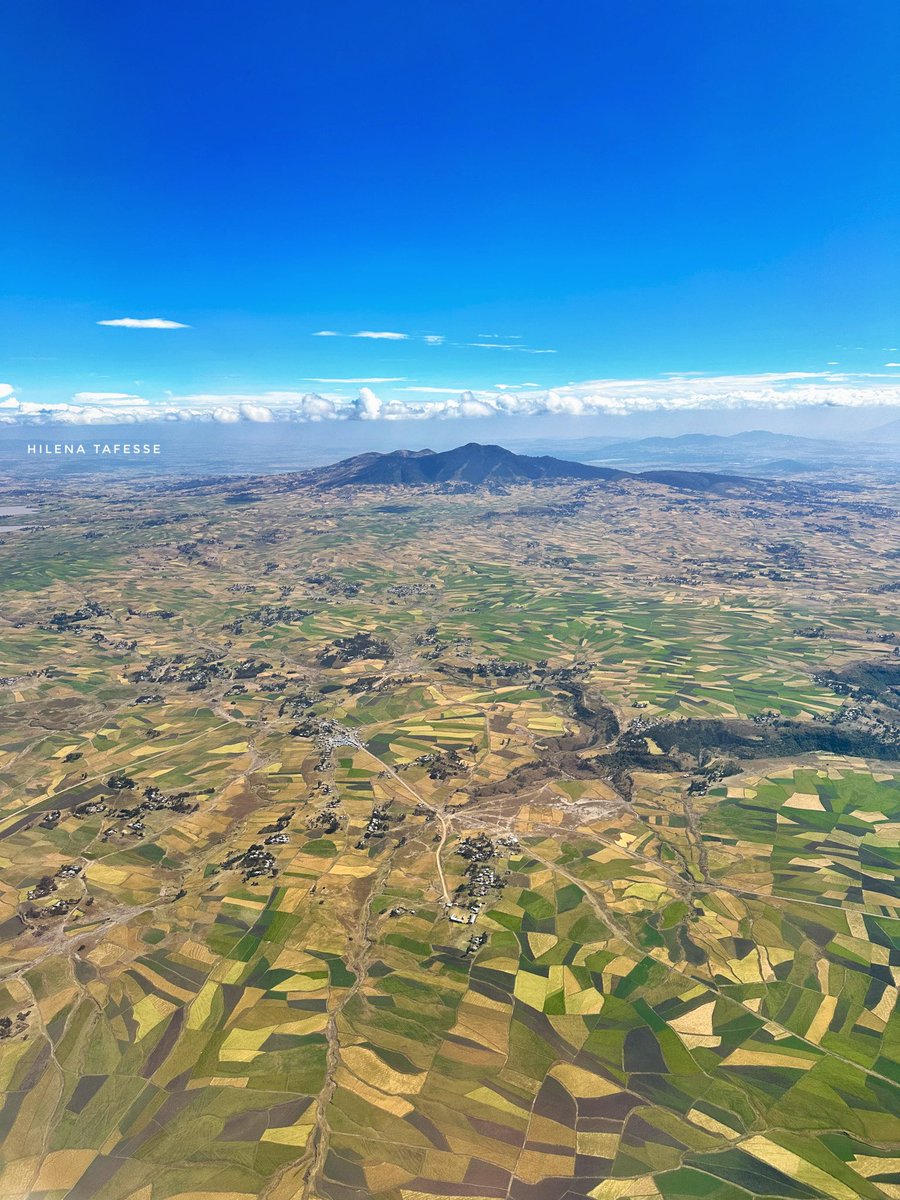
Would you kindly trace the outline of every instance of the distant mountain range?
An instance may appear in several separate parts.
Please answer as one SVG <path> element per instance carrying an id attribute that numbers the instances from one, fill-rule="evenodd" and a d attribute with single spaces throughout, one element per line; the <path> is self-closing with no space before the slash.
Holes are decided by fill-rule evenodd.
<path id="1" fill-rule="evenodd" d="M 676 452 L 687 449 L 706 451 L 711 449 L 744 450 L 767 453 L 790 451 L 795 454 L 800 449 L 818 453 L 825 452 L 834 453 L 841 445 L 832 440 L 811 438 L 798 435 L 773 433 L 762 429 L 726 435 L 693 433 L 669 437 L 649 437 L 623 444 L 641 447 L 646 450 L 663 449 Z"/>
<path id="2" fill-rule="evenodd" d="M 813 471 L 835 478 L 851 479 L 863 468 L 877 471 L 889 479 L 900 473 L 900 420 L 894 420 L 865 435 L 866 441 L 833 440 L 758 430 L 728 435 L 693 433 L 669 437 L 657 436 L 635 439 L 588 438 L 540 441 L 539 448 L 587 463 L 643 473 L 648 470 L 676 468 L 688 471 L 715 472 L 731 475 L 772 478 L 808 477 Z M 527 443 L 517 442 L 516 447 L 525 451 Z"/>
<path id="3" fill-rule="evenodd" d="M 831 460 L 842 455 L 845 446 L 835 441 L 757 430 L 728 435 L 693 433 L 670 437 L 657 436 L 618 442 L 598 447 L 596 457 L 605 461 L 669 460 L 687 462 L 698 461 L 761 462 L 771 458 L 789 458 L 799 460 Z"/>
<path id="4" fill-rule="evenodd" d="M 753 486 L 753 480 L 713 473 L 663 469 L 635 473 L 589 463 L 569 461 L 546 455 L 536 456 L 516 453 L 497 445 L 482 445 L 474 442 L 445 452 L 400 450 L 388 453 L 368 453 L 306 472 L 299 478 L 303 484 L 324 488 L 359 486 L 498 485 L 576 481 L 624 481 L 638 479 L 683 489 L 707 492 L 728 492 Z"/>
<path id="5" fill-rule="evenodd" d="M 867 436 L 873 441 L 881 442 L 883 441 L 896 442 L 900 441 L 900 418 L 898 418 L 878 427 L 870 432 Z"/>

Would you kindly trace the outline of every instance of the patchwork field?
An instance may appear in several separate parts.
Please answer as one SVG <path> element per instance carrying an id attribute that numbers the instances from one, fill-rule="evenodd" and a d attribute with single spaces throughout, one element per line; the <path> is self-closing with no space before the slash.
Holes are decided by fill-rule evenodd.
<path id="1" fill-rule="evenodd" d="M 315 494 L 277 477 L 235 482 L 160 480 L 155 490 L 69 482 L 50 494 L 7 488 L 0 498 L 37 508 L 33 529 L 0 531 L 0 1190 L 2 1200 L 685 1200 L 900 1199 L 900 1070 L 896 1005 L 900 974 L 900 566 L 893 540 L 900 495 L 849 489 L 709 497 L 644 483 L 473 491 L 377 489 Z"/>

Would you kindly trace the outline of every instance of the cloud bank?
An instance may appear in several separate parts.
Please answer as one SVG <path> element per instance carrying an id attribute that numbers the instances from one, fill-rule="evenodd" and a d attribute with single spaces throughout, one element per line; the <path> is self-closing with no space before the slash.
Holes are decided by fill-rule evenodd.
<path id="1" fill-rule="evenodd" d="M 258 393 L 201 393 L 154 399 L 123 392 L 78 392 L 66 401 L 39 403 L 18 398 L 12 385 L 0 383 L 0 424 L 112 424 L 154 421 L 214 421 L 222 423 L 287 421 L 302 422 L 334 420 L 394 421 L 553 414 L 572 416 L 613 416 L 662 411 L 772 409 L 831 407 L 900 406 L 900 378 L 893 375 L 854 375 L 831 372 L 784 372 L 741 375 L 676 374 L 644 379 L 604 379 L 568 384 L 542 391 L 521 383 L 522 392 L 503 384 L 487 390 L 404 386 L 386 399 L 364 385 L 356 397 L 297 390 L 269 391 Z"/>

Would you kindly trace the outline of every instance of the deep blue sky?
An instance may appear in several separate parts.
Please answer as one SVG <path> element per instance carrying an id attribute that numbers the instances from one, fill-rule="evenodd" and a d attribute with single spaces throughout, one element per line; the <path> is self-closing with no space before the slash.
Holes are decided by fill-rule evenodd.
<path id="1" fill-rule="evenodd" d="M 895 0 L 641 0 L 392 2 L 135 4 L 35 0 L 6 8 L 1 30 L 4 64 L 0 376 L 24 400 L 66 400 L 76 391 L 255 393 L 273 389 L 355 391 L 310 379 L 403 377 L 399 384 L 372 385 L 382 395 L 407 385 L 488 388 L 499 382 L 542 384 L 692 370 L 725 373 L 826 369 L 881 372 L 899 344 L 900 8 Z M 191 325 L 185 330 L 121 329 L 96 324 L 120 317 L 161 317 Z M 313 337 L 322 330 L 406 332 L 407 341 Z M 551 355 L 473 347 L 487 332 Z"/>

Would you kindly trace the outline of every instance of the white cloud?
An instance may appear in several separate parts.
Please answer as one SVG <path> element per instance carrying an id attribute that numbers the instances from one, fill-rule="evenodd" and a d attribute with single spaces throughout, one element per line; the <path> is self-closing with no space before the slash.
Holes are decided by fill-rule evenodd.
<path id="1" fill-rule="evenodd" d="M 242 403 L 239 408 L 240 416 L 244 419 L 253 422 L 270 422 L 275 419 L 271 409 L 263 405 L 252 403 Z"/>
<path id="2" fill-rule="evenodd" d="M 352 378 L 333 378 L 309 377 L 309 382 L 340 384 L 350 384 L 354 385 L 365 384 L 380 384 L 400 382 L 404 382 L 406 377 L 374 377 Z"/>
<path id="3" fill-rule="evenodd" d="M 900 362 L 888 362 L 883 365 L 889 368 L 895 368 L 900 367 Z"/>
<path id="4" fill-rule="evenodd" d="M 432 346 L 443 345 L 446 339 L 443 335 L 431 334 L 420 335 L 394 331 L 363 330 L 353 333 L 343 333 L 339 331 L 327 330 L 321 330 L 312 335 L 319 337 L 347 337 L 355 339 L 380 340 L 391 341 L 420 340 Z"/>
<path id="5" fill-rule="evenodd" d="M 379 398 L 367 387 L 362 387 L 354 406 L 356 415 L 359 419 L 368 420 L 378 419 L 382 414 L 382 404 Z"/>
<path id="6" fill-rule="evenodd" d="M 552 390 L 545 393 L 543 400 L 545 411 L 550 413 L 574 415 L 582 415 L 585 410 L 585 401 L 574 395 L 564 395 Z"/>
<path id="7" fill-rule="evenodd" d="M 492 349 L 508 351 L 517 351 L 522 353 L 535 354 L 554 354 L 558 352 L 554 349 L 538 349 L 520 345 L 510 342 L 488 341 L 480 341 L 466 344 L 470 348 L 477 348 Z"/>
<path id="8" fill-rule="evenodd" d="M 357 338 L 375 340 L 385 340 L 396 341 L 409 339 L 409 335 L 405 333 L 389 331 L 369 331 L 365 330 L 349 335 L 350 337 Z"/>
<path id="9" fill-rule="evenodd" d="M 465 417 L 478 417 L 495 415 L 495 411 L 490 404 L 482 400 L 477 399 L 471 391 L 464 391 L 458 399 L 458 415 Z M 457 415 L 454 411 L 453 415 Z"/>
<path id="10" fill-rule="evenodd" d="M 6 400 L 6 398 L 13 396 L 14 390 L 13 385 L 8 384 L 0 384 L 0 400 Z"/>
<path id="11" fill-rule="evenodd" d="M 306 421 L 316 421 L 328 419 L 337 419 L 340 415 L 334 400 L 312 393 L 303 396 L 300 407 L 297 411 L 297 418 Z"/>
<path id="12" fill-rule="evenodd" d="M 97 325 L 120 327 L 136 329 L 179 329 L 190 328 L 190 326 L 179 322 L 161 318 L 149 318 L 143 319 L 137 318 L 126 317 L 122 318 L 97 321 Z"/>

